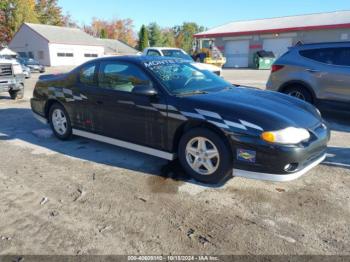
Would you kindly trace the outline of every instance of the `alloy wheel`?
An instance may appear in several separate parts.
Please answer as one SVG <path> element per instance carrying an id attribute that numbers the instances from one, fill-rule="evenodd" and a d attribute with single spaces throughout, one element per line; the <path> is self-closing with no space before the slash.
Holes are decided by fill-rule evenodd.
<path id="1" fill-rule="evenodd" d="M 64 135 L 66 134 L 68 126 L 67 119 L 64 112 L 60 109 L 55 109 L 52 114 L 52 123 L 55 130 L 58 134 L 63 136 Z"/>
<path id="2" fill-rule="evenodd" d="M 208 139 L 203 137 L 195 137 L 188 142 L 186 148 L 186 159 L 188 164 L 193 170 L 199 174 L 207 176 L 211 175 L 216 172 L 219 167 L 220 163 L 220 155 L 218 150 L 214 143 Z"/>

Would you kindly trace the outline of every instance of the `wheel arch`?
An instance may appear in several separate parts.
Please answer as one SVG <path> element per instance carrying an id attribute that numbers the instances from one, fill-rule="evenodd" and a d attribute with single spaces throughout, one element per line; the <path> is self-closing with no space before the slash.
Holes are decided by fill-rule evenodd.
<path id="1" fill-rule="evenodd" d="M 284 93 L 289 87 L 297 85 L 304 88 L 311 94 L 314 103 L 315 102 L 316 102 L 317 97 L 315 92 L 311 87 L 309 84 L 304 81 L 298 80 L 292 80 L 283 84 L 278 90 L 278 92 Z"/>
<path id="2" fill-rule="evenodd" d="M 213 124 L 207 122 L 202 120 L 189 120 L 181 125 L 176 131 L 173 140 L 172 146 L 172 150 L 173 152 L 177 152 L 180 140 L 185 133 L 191 129 L 196 128 L 206 128 L 210 130 L 218 135 L 224 139 L 225 143 L 229 145 L 229 149 L 233 152 L 232 146 L 230 141 L 228 137 L 223 130 Z"/>
<path id="3" fill-rule="evenodd" d="M 64 108 L 63 104 L 59 101 L 56 99 L 49 99 L 46 103 L 44 109 L 45 117 L 49 123 L 50 121 L 50 117 L 49 115 L 50 109 L 52 106 L 52 105 L 56 104 L 56 103 L 61 105 Z"/>

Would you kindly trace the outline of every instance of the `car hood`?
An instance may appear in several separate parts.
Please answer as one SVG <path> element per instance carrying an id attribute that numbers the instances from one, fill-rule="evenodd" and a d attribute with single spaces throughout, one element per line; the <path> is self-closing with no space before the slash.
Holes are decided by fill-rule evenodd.
<path id="1" fill-rule="evenodd" d="M 321 118 L 317 111 L 312 105 L 300 100 L 280 93 L 255 89 L 251 88 L 238 87 L 233 89 L 217 92 L 212 92 L 202 95 L 197 95 L 181 98 L 187 100 L 189 105 L 196 110 L 204 110 L 218 114 L 223 119 L 219 121 L 232 121 L 236 123 L 242 121 L 255 125 L 266 131 L 271 131 L 283 129 L 289 127 L 297 127 L 309 129 L 314 127 L 320 124 Z M 215 119 L 209 119 L 215 122 Z"/>

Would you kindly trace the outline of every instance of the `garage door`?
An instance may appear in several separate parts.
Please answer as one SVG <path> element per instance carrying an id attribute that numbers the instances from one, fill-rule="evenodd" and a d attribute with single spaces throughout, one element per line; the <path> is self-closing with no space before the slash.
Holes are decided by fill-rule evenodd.
<path id="1" fill-rule="evenodd" d="M 290 38 L 284 38 L 282 39 L 265 39 L 263 42 L 263 49 L 266 51 L 272 51 L 275 55 L 277 58 L 281 56 L 286 52 L 288 51 L 288 48 L 292 46 L 292 39 Z"/>
<path id="2" fill-rule="evenodd" d="M 249 53 L 249 41 L 245 40 L 246 41 L 227 41 L 225 44 L 225 56 L 227 60 L 227 62 L 224 67 L 238 68 L 243 67 L 248 67 Z"/>

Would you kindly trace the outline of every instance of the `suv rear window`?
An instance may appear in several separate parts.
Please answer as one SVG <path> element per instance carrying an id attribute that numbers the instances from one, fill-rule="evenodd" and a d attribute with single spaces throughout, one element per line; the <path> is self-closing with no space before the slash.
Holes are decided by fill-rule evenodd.
<path id="1" fill-rule="evenodd" d="M 301 56 L 311 59 L 315 61 L 331 65 L 348 66 L 350 66 L 350 48 L 344 47 L 340 48 L 321 48 L 317 49 L 303 50 L 299 52 Z"/>

